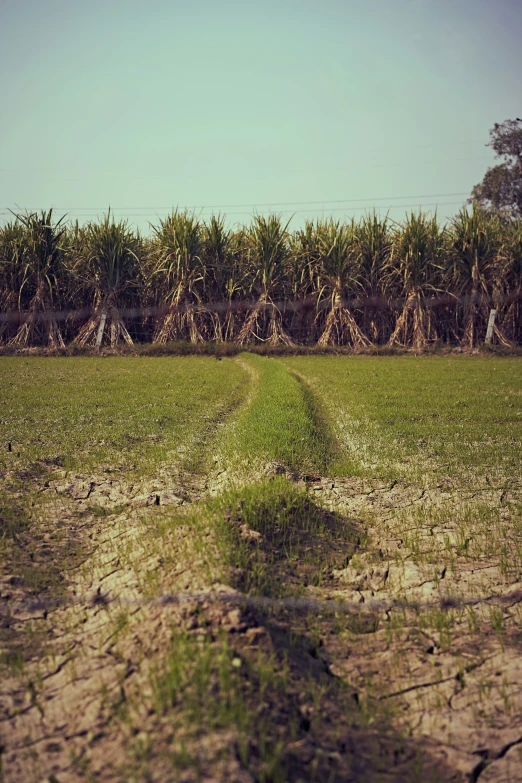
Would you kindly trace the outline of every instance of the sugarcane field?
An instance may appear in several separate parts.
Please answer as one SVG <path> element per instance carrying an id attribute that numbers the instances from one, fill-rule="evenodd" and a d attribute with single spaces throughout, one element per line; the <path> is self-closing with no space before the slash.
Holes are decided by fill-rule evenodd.
<path id="1" fill-rule="evenodd" d="M 223 218 L 202 225 L 194 214 L 174 212 L 146 243 L 110 215 L 84 229 L 54 220 L 52 213 L 21 215 L 2 230 L 4 332 L 0 358 L 2 407 L 1 560 L 2 769 L 5 780 L 441 781 L 474 780 L 483 768 L 488 780 L 515 780 L 522 748 L 522 677 L 520 619 L 522 600 L 522 486 L 521 482 L 522 384 L 519 299 L 520 222 L 502 223 L 475 208 L 441 229 L 432 218 L 413 214 L 395 230 L 372 214 L 359 223 L 316 223 L 291 235 L 279 217 L 258 218 L 238 235 L 226 230 Z M 498 314 L 488 345 L 485 341 L 492 301 Z M 68 307 L 78 321 L 59 316 Z"/>
<path id="2" fill-rule="evenodd" d="M 0 333 L 3 354 L 33 347 L 41 352 L 79 354 L 91 348 L 122 348 L 150 344 L 157 350 L 172 343 L 209 344 L 209 351 L 227 343 L 230 349 L 252 345 L 323 348 L 341 346 L 358 351 L 443 348 L 472 350 L 480 343 L 514 350 L 522 345 L 521 295 L 522 219 L 488 213 L 476 203 L 471 209 L 464 207 L 446 224 L 429 212 L 411 211 L 399 222 L 373 212 L 349 221 L 331 218 L 308 220 L 296 230 L 280 214 L 255 215 L 247 225 L 231 229 L 223 213 L 206 219 L 194 212 L 175 209 L 144 235 L 109 211 L 105 216 L 82 225 L 47 211 L 11 215 L 0 231 L 1 316 Z"/>
<path id="3" fill-rule="evenodd" d="M 522 5 L 514 0 L 396 0 L 266 0 L 81 2 L 77 0 L 0 0 L 0 751 L 0 783 L 522 783 L 522 108 L 520 104 Z"/>

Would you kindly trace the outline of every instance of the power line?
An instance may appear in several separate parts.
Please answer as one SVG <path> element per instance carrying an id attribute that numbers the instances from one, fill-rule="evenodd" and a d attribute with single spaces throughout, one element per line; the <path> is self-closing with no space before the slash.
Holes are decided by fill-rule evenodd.
<path id="1" fill-rule="evenodd" d="M 395 204 L 389 205 L 384 209 L 390 209 L 411 208 L 435 206 L 447 206 L 461 204 L 461 201 L 453 201 L 449 202 L 430 202 L 422 204 L 417 203 L 407 204 Z M 326 212 L 334 212 L 357 211 L 369 209 L 367 205 L 360 207 L 345 207 L 322 210 Z M 316 210 L 283 210 L 280 214 L 301 214 L 318 211 Z M 247 215 L 251 213 L 228 213 L 232 215 L 237 214 Z"/>
<path id="2" fill-rule="evenodd" d="M 442 198 L 457 196 L 468 196 L 469 192 L 454 192 L 450 193 L 403 195 L 399 196 L 345 199 L 321 199 L 306 201 L 288 201 L 255 203 L 202 205 L 178 206 L 131 206 L 125 207 L 101 206 L 73 207 L 57 206 L 53 209 L 71 212 L 78 212 L 109 209 L 121 211 L 140 210 L 147 210 L 149 214 L 156 210 L 160 211 L 178 209 L 197 210 L 195 209 L 207 210 L 211 209 L 246 208 L 254 209 L 262 207 L 293 206 L 360 203 L 391 201 L 406 199 Z M 22 209 L 30 211 L 38 211 L 48 208 L 36 207 L 26 207 Z M 8 207 L 3 207 L 3 215 L 12 210 Z"/>
<path id="3" fill-rule="evenodd" d="M 316 213 L 350 212 L 367 210 L 368 206 L 354 207 L 324 209 L 319 208 L 303 210 L 282 210 L 277 214 L 286 215 L 291 215 Z M 380 208 L 389 209 L 400 209 L 449 206 L 460 205 L 462 201 L 452 201 L 448 202 L 436 202 L 389 205 Z M 114 217 L 123 218 L 136 218 L 161 217 L 158 213 L 148 212 L 140 213 L 121 213 Z M 247 216 L 252 217 L 252 212 L 231 212 L 226 214 L 226 217 L 235 216 Z M 71 217 L 91 218 L 95 217 L 99 217 L 99 213 L 83 213 L 78 215 L 71 215 Z M 205 215 L 202 217 L 207 217 L 210 215 Z M 0 214 L 8 214 L 4 212 Z"/>
<path id="4" fill-rule="evenodd" d="M 328 214 L 340 212 L 351 212 L 368 210 L 368 206 L 360 206 L 358 207 L 346 207 L 327 209 L 320 209 L 320 208 L 301 210 L 281 210 L 278 214 L 283 215 Z M 451 201 L 449 202 L 429 202 L 421 204 L 417 203 L 381 206 L 380 208 L 388 210 L 395 209 L 422 209 L 426 207 L 440 207 L 461 205 L 462 201 Z M 161 220 L 163 217 L 156 212 L 143 212 L 141 213 L 121 213 L 115 217 L 122 219 L 135 218 L 144 218 L 144 219 L 156 217 Z M 236 217 L 243 216 L 252 217 L 253 212 L 229 212 L 224 217 Z M 71 217 L 82 218 L 95 218 L 99 217 L 99 213 L 83 213 L 78 215 L 71 215 Z M 0 215 L 5 215 L 5 212 L 0 212 Z M 209 217 L 208 213 L 202 217 Z M 255 214 L 265 214 L 262 212 Z"/>

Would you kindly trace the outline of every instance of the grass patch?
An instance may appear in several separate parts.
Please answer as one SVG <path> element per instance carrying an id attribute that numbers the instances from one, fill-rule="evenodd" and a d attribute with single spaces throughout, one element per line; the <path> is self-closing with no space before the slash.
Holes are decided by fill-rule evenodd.
<path id="1" fill-rule="evenodd" d="M 308 585 L 317 586 L 330 577 L 332 568 L 340 568 L 348 563 L 356 548 L 364 544 L 365 536 L 361 530 L 338 514 L 320 507 L 313 500 L 308 492 L 296 486 L 282 476 L 229 492 L 212 503 L 218 519 L 218 533 L 223 561 L 234 568 L 232 582 L 245 593 L 278 597 L 302 594 Z"/>
<path id="2" fill-rule="evenodd" d="M 263 644 L 251 646 L 246 639 L 219 631 L 215 634 L 189 633 L 173 628 L 171 644 L 161 664 L 151 672 L 153 720 L 163 726 L 163 742 L 158 742 L 159 731 L 152 729 L 143 738 L 139 771 L 144 779 L 164 753 L 171 769 L 192 770 L 199 776 L 206 777 L 211 769 L 219 779 L 228 779 L 226 763 L 231 757 L 259 783 L 296 783 L 303 780 L 338 783 L 347 779 L 352 756 L 342 758 L 339 753 L 353 729 L 357 708 L 351 689 L 328 675 L 318 660 L 296 644 L 283 648 L 276 634 L 266 636 Z"/>
<path id="3" fill-rule="evenodd" d="M 302 595 L 308 586 L 318 586 L 330 580 L 332 569 L 346 566 L 356 550 L 365 546 L 366 534 L 360 526 L 340 514 L 320 506 L 309 491 L 280 475 L 262 481 L 229 490 L 218 496 L 200 503 L 167 512 L 158 507 L 158 514 L 146 514 L 143 520 L 148 552 L 161 554 L 163 570 L 174 579 L 177 565 L 182 561 L 187 565 L 191 559 L 197 559 L 200 571 L 206 573 L 209 584 L 218 577 L 223 582 L 232 585 L 248 595 L 280 597 Z M 152 579 L 141 586 L 150 597 L 166 587 Z M 143 580 L 145 575 L 139 573 L 139 562 L 136 575 Z"/>
<path id="4" fill-rule="evenodd" d="M 198 437 L 221 406 L 242 397 L 248 379 L 244 369 L 234 362 L 198 357 L 167 359 L 128 357 L 101 358 L 87 357 L 46 358 L 34 357 L 1 357 L 0 403 L 2 411 L 0 425 L 0 470 L 16 467 L 26 471 L 35 464 L 42 472 L 42 461 L 53 462 L 65 468 L 85 471 L 104 463 L 150 473 L 186 442 Z"/>
<path id="5" fill-rule="evenodd" d="M 522 428 L 522 365 L 519 359 L 493 356 L 360 357 L 313 357 L 284 359 L 285 366 L 297 371 L 310 381 L 313 391 L 322 398 L 344 449 L 361 473 L 375 477 L 411 478 L 427 470 L 440 476 L 456 479 L 472 472 L 476 478 L 512 478 L 519 475 Z"/>
<path id="6" fill-rule="evenodd" d="M 288 470 L 325 474 L 335 457 L 335 442 L 310 392 L 297 377 L 278 361 L 254 355 L 242 354 L 241 359 L 257 377 L 255 396 L 251 403 L 239 416 L 229 448 L 231 453 L 252 462 L 258 461 L 265 462 L 275 461 Z"/>
<path id="7" fill-rule="evenodd" d="M 172 735 L 170 759 L 174 767 L 199 769 L 202 761 L 193 742 L 197 737 L 213 735 L 217 737 L 215 752 L 219 760 L 219 732 L 232 730 L 235 750 L 243 766 L 256 768 L 256 780 L 277 783 L 286 781 L 283 746 L 273 721 L 274 715 L 271 708 L 278 692 L 284 693 L 288 685 L 288 667 L 276 660 L 274 656 L 260 651 L 253 657 L 241 654 L 232 645 L 226 632 L 220 631 L 215 638 L 208 634 L 198 636 L 173 628 L 170 648 L 160 667 L 155 668 L 151 675 L 154 709 L 158 719 L 168 716 Z M 147 755 L 153 757 L 155 750 L 152 746 Z"/>

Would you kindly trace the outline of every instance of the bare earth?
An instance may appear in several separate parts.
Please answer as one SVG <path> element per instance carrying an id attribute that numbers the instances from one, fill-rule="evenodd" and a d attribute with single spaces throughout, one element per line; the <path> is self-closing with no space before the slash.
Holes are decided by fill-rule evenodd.
<path id="1" fill-rule="evenodd" d="M 152 708 L 151 671 L 169 646 L 174 626 L 185 629 L 196 638 L 217 639 L 221 629 L 228 635 L 237 660 L 254 660 L 259 651 L 289 656 L 289 689 L 266 705 L 282 730 L 292 711 L 300 715 L 302 732 L 286 748 L 293 780 L 308 780 L 312 768 L 317 780 L 472 781 L 503 783 L 522 780 L 522 635 L 520 621 L 522 586 L 490 561 L 469 559 L 464 549 L 445 563 L 444 556 L 458 529 L 452 522 L 469 500 L 452 486 L 290 476 L 309 490 L 311 496 L 369 533 L 369 544 L 327 575 L 320 587 L 305 588 L 310 609 L 267 613 L 222 580 L 212 561 L 213 533 L 209 527 L 203 549 L 195 545 L 192 525 L 178 525 L 160 546 L 151 546 L 146 513 L 194 504 L 222 487 L 227 478 L 220 467 L 208 478 L 188 478 L 171 466 L 151 482 L 130 488 L 116 472 L 39 481 L 46 504 L 31 562 L 59 562 L 64 547 L 74 545 L 79 553 L 67 578 L 61 605 L 53 606 L 45 590 L 36 595 L 13 573 L 4 573 L 0 585 L 2 647 L 23 652 L 24 669 L 4 675 L 0 706 L 2 778 L 6 783 L 41 781 L 251 781 L 257 778 L 242 765 L 234 732 L 213 732 L 185 742 L 200 759 L 199 772 L 173 768 L 168 749 L 181 740 Z M 323 726 L 314 736 L 306 727 L 315 707 L 301 696 L 299 673 L 305 665 L 319 679 L 347 683 L 351 697 L 352 725 L 343 731 L 346 706 L 330 695 L 321 706 Z M 418 508 L 444 508 L 444 524 L 415 525 L 415 552 L 403 517 Z M 521 486 L 513 486 L 507 498 L 486 487 L 478 489 L 481 504 L 499 507 L 522 502 Z M 151 584 L 178 599 L 169 603 L 147 602 Z M 289 651 L 286 632 L 290 626 L 304 641 Z M 259 535 L 244 528 L 242 534 L 259 546 Z M 277 466 L 267 466 L 266 474 L 281 472 Z M 52 531 L 58 526 L 63 533 L 59 542 Z M 119 627 L 118 616 L 123 611 L 127 620 Z"/>

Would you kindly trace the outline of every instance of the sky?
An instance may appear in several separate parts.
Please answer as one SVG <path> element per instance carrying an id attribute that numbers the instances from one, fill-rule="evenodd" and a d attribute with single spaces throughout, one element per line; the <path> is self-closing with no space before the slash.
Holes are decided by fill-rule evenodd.
<path id="1" fill-rule="evenodd" d="M 492 124 L 522 115 L 522 1 L 513 0 L 200 0 L 196 3 L 178 0 L 0 0 L 0 222 L 13 217 L 9 212 L 52 208 L 82 222 L 102 215 L 109 207 L 145 233 L 174 208 L 195 208 L 197 214 L 226 213 L 229 223 L 248 223 L 252 214 L 280 212 L 297 227 L 308 218 L 327 216 L 343 219 L 377 208 L 399 221 L 409 209 L 435 209 L 443 220 L 456 212 L 495 159 L 487 145 Z"/>

